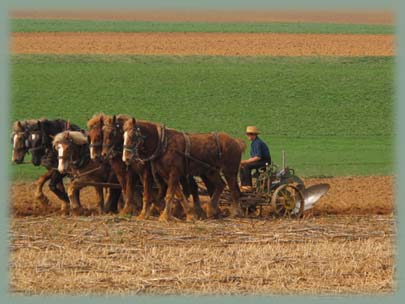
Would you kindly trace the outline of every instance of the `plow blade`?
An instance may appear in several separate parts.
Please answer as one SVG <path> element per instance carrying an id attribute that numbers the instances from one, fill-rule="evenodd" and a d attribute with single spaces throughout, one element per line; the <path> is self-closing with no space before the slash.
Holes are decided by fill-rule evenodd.
<path id="1" fill-rule="evenodd" d="M 327 193 L 331 185 L 327 184 L 316 184 L 318 185 L 314 185 L 307 188 L 302 191 L 304 198 L 305 203 L 304 210 L 304 211 L 312 208 L 315 203 L 325 194 Z M 299 196 L 298 198 L 297 205 L 294 210 L 293 212 L 294 214 L 298 212 L 300 207 L 301 202 Z"/>

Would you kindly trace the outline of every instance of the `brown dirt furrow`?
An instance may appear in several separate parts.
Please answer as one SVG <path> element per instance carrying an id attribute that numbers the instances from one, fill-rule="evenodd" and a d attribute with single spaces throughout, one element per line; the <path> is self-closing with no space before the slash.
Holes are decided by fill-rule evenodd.
<path id="1" fill-rule="evenodd" d="M 315 206 L 310 212 L 314 215 L 343 214 L 351 215 L 380 214 L 392 214 L 395 208 L 394 203 L 394 180 L 392 176 L 366 176 L 364 177 L 342 177 L 315 179 L 306 179 L 305 184 L 307 187 L 315 184 L 324 183 L 330 184 L 330 190 Z M 22 182 L 18 182 L 13 184 L 11 188 L 11 202 L 12 213 L 16 216 L 44 215 L 54 213 L 58 211 L 60 207 L 59 200 L 45 187 L 45 194 L 51 199 L 51 204 L 48 210 L 44 210 L 33 204 L 33 195 L 35 188 L 35 182 L 26 183 Z M 86 208 L 95 209 L 95 201 L 94 190 L 90 187 L 81 190 L 81 200 Z M 202 196 L 202 200 L 207 201 L 206 197 Z"/>
<path id="2" fill-rule="evenodd" d="M 314 215 L 327 214 L 354 214 L 358 215 L 367 214 L 389 214 L 393 212 L 395 208 L 394 189 L 394 178 L 391 176 L 367 176 L 363 177 L 343 177 L 335 178 L 309 179 L 305 180 L 305 185 L 308 186 L 320 183 L 328 183 L 331 187 L 327 194 L 317 203 L 312 211 Z"/>
<path id="3" fill-rule="evenodd" d="M 12 12 L 11 17 L 16 18 L 55 19 L 88 20 L 115 20 L 138 21 L 182 22 L 311 22 L 334 23 L 381 24 L 393 24 L 394 20 L 393 11 L 371 10 L 354 11 L 342 10 L 327 11 L 295 10 L 284 11 L 280 10 L 198 10 L 164 10 L 102 11 L 54 11 L 50 10 L 34 11 L 20 10 Z"/>
<path id="4" fill-rule="evenodd" d="M 151 55 L 211 55 L 234 56 L 256 56 L 260 55 L 269 56 L 394 56 L 394 35 L 361 35 L 327 34 L 285 34 L 263 33 L 248 34 L 234 33 L 229 34 L 217 33 L 13 33 L 12 38 L 11 49 L 13 53 L 20 54 L 128 54 Z"/>

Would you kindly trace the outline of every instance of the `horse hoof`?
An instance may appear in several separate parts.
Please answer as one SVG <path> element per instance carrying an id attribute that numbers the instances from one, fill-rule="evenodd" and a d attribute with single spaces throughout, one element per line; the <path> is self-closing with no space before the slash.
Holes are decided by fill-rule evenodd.
<path id="1" fill-rule="evenodd" d="M 198 219 L 197 215 L 193 214 L 189 214 L 187 215 L 186 216 L 186 222 L 194 222 Z"/>
<path id="2" fill-rule="evenodd" d="M 159 216 L 158 221 L 161 222 L 171 222 L 175 220 L 176 219 L 172 216 L 167 215 L 169 214 L 163 213 Z"/>
<path id="3" fill-rule="evenodd" d="M 149 215 L 145 213 L 142 213 L 142 212 L 135 218 L 138 220 L 145 220 L 149 218 Z"/>
<path id="4" fill-rule="evenodd" d="M 210 219 L 214 219 L 219 218 L 221 214 L 219 210 L 217 208 L 216 210 L 211 208 L 207 208 L 207 213 L 206 217 Z"/>
<path id="5" fill-rule="evenodd" d="M 232 213 L 228 216 L 231 218 L 242 218 L 243 216 L 244 215 L 240 212 L 230 212 Z"/>
<path id="6" fill-rule="evenodd" d="M 232 218 L 241 218 L 243 217 L 243 213 L 242 210 L 238 209 L 236 210 L 231 210 L 229 217 Z"/>
<path id="7" fill-rule="evenodd" d="M 65 216 L 69 216 L 70 212 L 69 209 L 60 209 L 59 213 L 61 214 L 59 215 Z"/>
<path id="8" fill-rule="evenodd" d="M 127 215 L 131 216 L 135 214 L 135 212 L 134 208 L 133 208 L 129 206 L 125 206 L 120 212 L 121 215 Z"/>
<path id="9" fill-rule="evenodd" d="M 48 198 L 43 194 L 40 194 L 35 196 L 35 200 L 42 206 L 40 207 L 44 207 L 47 208 L 48 207 L 50 203 Z"/>
<path id="10" fill-rule="evenodd" d="M 78 207 L 71 210 L 71 215 L 80 216 L 88 216 L 92 213 L 91 212 L 90 210 L 87 210 L 81 207 Z"/>

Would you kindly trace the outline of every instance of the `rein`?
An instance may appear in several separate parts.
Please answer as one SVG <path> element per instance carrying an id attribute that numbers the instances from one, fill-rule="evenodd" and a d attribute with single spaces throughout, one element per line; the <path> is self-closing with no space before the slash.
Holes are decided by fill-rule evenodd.
<path id="1" fill-rule="evenodd" d="M 123 153 L 124 147 L 123 149 L 123 144 L 119 144 L 118 148 L 117 146 L 116 148 L 117 143 L 106 144 L 97 142 L 99 143 L 95 143 L 88 147 L 98 147 L 100 146 L 109 148 L 108 153 L 107 151 L 107 156 L 111 158 L 118 156 Z M 117 134 L 119 126 L 118 124 L 114 126 L 104 126 L 105 128 L 112 129 L 113 131 L 114 137 L 116 137 L 116 132 Z"/>

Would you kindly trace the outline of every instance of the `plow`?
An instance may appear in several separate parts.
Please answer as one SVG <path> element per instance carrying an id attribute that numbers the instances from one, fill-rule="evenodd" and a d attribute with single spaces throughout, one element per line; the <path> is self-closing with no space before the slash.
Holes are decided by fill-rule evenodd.
<path id="1" fill-rule="evenodd" d="M 241 192 L 240 202 L 245 214 L 255 213 L 261 216 L 264 208 L 268 208 L 275 217 L 302 217 L 305 211 L 311 209 L 319 199 L 327 193 L 330 187 L 328 183 L 323 183 L 306 187 L 302 179 L 295 174 L 295 170 L 287 166 L 285 162 L 285 154 L 283 150 L 282 155 L 282 165 L 281 167 L 274 163 L 269 163 L 264 167 L 258 169 L 253 175 L 253 182 L 254 186 L 251 192 Z M 220 204 L 227 205 L 232 199 L 230 193 L 226 188 L 221 197 Z"/>

